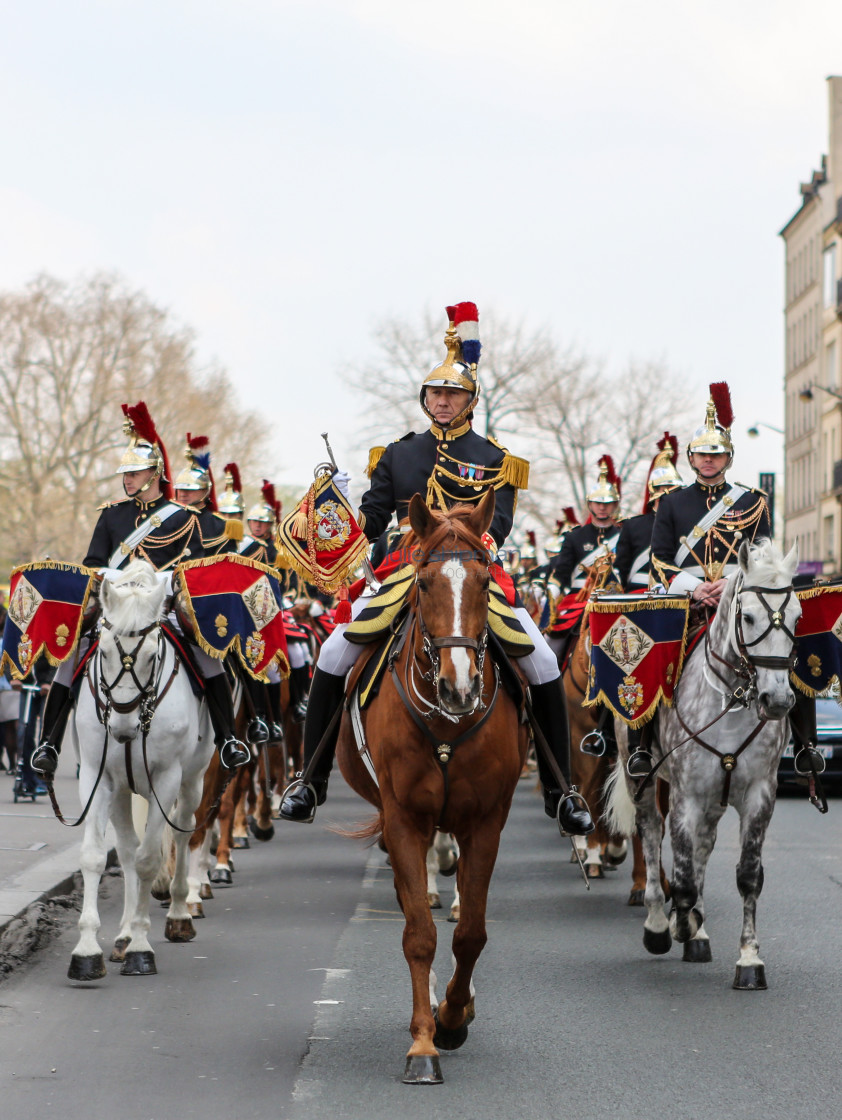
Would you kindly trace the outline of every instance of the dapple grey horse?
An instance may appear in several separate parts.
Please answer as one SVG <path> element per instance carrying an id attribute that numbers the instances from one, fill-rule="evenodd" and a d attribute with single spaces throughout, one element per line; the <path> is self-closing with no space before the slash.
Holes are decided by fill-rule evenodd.
<path id="1" fill-rule="evenodd" d="M 763 885 L 762 847 L 775 804 L 778 764 L 789 733 L 786 717 L 795 700 L 789 680 L 796 624 L 802 610 L 791 585 L 797 564 L 796 547 L 785 557 L 767 540 L 754 546 L 740 545 L 738 571 L 729 578 L 706 638 L 692 651 L 675 692 L 673 708 L 662 706 L 659 715 L 659 732 L 652 752 L 658 776 L 670 782 L 670 830 L 674 862 L 671 883 L 672 910 L 668 918 L 659 871 L 663 825 L 655 800 L 654 780 L 646 783 L 635 807 L 633 796 L 638 785 L 619 766 L 609 783 L 609 802 L 614 825 L 628 836 L 637 828 L 642 840 L 647 870 L 644 947 L 655 955 L 669 952 L 673 938 L 684 944 L 684 961 L 710 962 L 710 943 L 704 924 L 703 887 L 707 862 L 714 846 L 718 823 L 730 803 L 739 812 L 741 850 L 735 878 L 743 901 L 743 925 L 734 988 L 745 990 L 765 989 L 766 981 L 755 929 L 756 902 Z"/>

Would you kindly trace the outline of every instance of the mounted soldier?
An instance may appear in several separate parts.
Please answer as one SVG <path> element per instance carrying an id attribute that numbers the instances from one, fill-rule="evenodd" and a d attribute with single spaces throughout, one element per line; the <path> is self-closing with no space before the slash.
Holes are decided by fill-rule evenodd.
<path id="1" fill-rule="evenodd" d="M 160 573 L 170 573 L 179 562 L 203 557 L 207 552 L 197 511 L 186 508 L 170 499 L 170 473 L 165 450 L 144 402 L 133 406 L 123 405 L 125 434 L 131 438 L 116 473 L 122 476 L 126 499 L 103 505 L 83 565 L 107 572 L 125 568 L 133 558 L 142 558 Z M 60 665 L 49 694 L 43 720 L 43 738 L 32 757 L 32 768 L 47 779 L 55 775 L 63 736 L 73 703 L 72 687 L 75 668 L 90 645 L 89 637 L 81 638 L 76 658 L 70 657 Z M 231 693 L 222 665 L 191 643 L 191 652 L 204 679 L 206 696 L 221 760 L 226 769 L 247 763 L 250 755 L 236 737 Z"/>
<path id="2" fill-rule="evenodd" d="M 492 556 L 498 552 L 511 530 L 518 489 L 528 485 L 528 464 L 474 431 L 471 420 L 480 393 L 476 370 L 480 350 L 476 305 L 464 303 L 448 308 L 447 356 L 422 382 L 418 400 L 431 426 L 421 434 L 412 432 L 386 447 L 373 449 L 369 461 L 370 488 L 362 499 L 357 521 L 368 541 L 376 541 L 388 526 L 393 514 L 405 522 L 411 498 L 420 494 L 430 508 L 448 510 L 456 503 L 477 504 L 491 488 L 497 497 L 492 521 L 483 543 Z M 279 814 L 288 820 L 311 821 L 318 805 L 325 801 L 339 727 L 334 715 L 343 703 L 346 674 L 356 660 L 361 648 L 346 638 L 347 625 L 338 625 L 323 647 L 313 678 L 304 732 L 306 782 L 302 775 L 285 793 Z M 565 778 L 569 777 L 569 731 L 556 661 L 524 607 L 517 600 L 511 618 L 520 626 L 528 653 L 519 660 L 528 679 L 535 718 Z M 594 828 L 589 813 L 575 793 L 564 797 L 552 777 L 549 765 L 541 758 L 540 767 L 547 815 L 557 818 L 564 831 L 583 835 Z M 357 600 L 355 616 L 377 608 L 377 593 Z"/>
<path id="3" fill-rule="evenodd" d="M 727 482 L 725 476 L 733 461 L 734 450 L 731 434 L 733 412 L 727 382 L 711 383 L 704 423 L 691 436 L 686 449 L 688 461 L 696 477 L 690 485 L 675 489 L 660 498 L 652 529 L 651 550 L 652 580 L 661 585 L 671 594 L 689 594 L 697 614 L 715 611 L 729 577 L 739 569 L 738 554 L 740 544 L 772 536 L 765 493 L 744 484 Z M 641 729 L 639 746 L 633 742 L 627 769 L 631 777 L 645 777 L 652 765 L 652 757 L 646 742 L 651 723 Z"/>
<path id="4" fill-rule="evenodd" d="M 204 547 L 205 555 L 221 554 L 237 550 L 237 543 L 242 537 L 242 526 L 236 519 L 228 519 L 218 508 L 210 456 L 208 436 L 192 436 L 188 431 L 184 454 L 188 464 L 176 477 L 173 487 L 176 502 L 195 510 L 198 514 Z"/>

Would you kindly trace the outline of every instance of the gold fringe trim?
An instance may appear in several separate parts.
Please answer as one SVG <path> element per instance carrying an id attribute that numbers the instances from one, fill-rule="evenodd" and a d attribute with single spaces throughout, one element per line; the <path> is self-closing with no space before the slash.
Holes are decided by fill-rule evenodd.
<path id="1" fill-rule="evenodd" d="M 239 542 L 243 540 L 244 536 L 244 526 L 239 520 L 233 519 L 226 519 L 224 531 L 224 535 L 226 539 L 233 540 Z"/>
<path id="2" fill-rule="evenodd" d="M 384 446 L 378 446 L 370 449 L 366 474 L 370 479 L 379 462 L 386 450 Z"/>
<path id="3" fill-rule="evenodd" d="M 599 599 L 589 601 L 586 606 L 586 613 L 609 614 L 625 614 L 628 607 L 628 613 L 632 614 L 641 609 L 669 609 L 678 610 L 683 608 L 688 616 L 690 600 L 688 596 L 651 596 L 639 595 L 623 601 Z"/>
<path id="4" fill-rule="evenodd" d="M 795 592 L 797 598 L 802 601 L 833 592 L 838 592 L 842 593 L 842 585 L 838 584 L 831 585 L 827 584 L 799 590 Z"/>
<path id="5" fill-rule="evenodd" d="M 601 689 L 594 700 L 582 700 L 582 706 L 589 708 L 602 704 L 610 709 L 616 717 L 632 729 L 639 729 L 651 720 L 662 702 L 668 707 L 673 707 L 673 700 L 666 697 L 660 685 L 653 700 L 642 714 L 632 720 L 620 713 L 615 706 L 615 702 Z"/>
<path id="6" fill-rule="evenodd" d="M 528 489 L 529 477 L 529 462 L 507 452 L 501 465 L 501 469 L 505 482 L 520 490 Z"/>
<path id="7" fill-rule="evenodd" d="M 823 688 L 818 690 L 811 687 L 801 680 L 794 671 L 790 673 L 790 682 L 802 693 L 810 698 L 815 698 L 822 696 L 836 684 L 838 687 L 841 683 L 838 674 L 834 674 Z"/>

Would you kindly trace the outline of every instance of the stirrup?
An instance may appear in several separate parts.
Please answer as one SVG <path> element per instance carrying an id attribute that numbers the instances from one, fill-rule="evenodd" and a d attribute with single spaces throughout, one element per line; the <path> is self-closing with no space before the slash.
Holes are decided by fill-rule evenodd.
<path id="1" fill-rule="evenodd" d="M 586 835 L 594 831 L 595 827 L 588 803 L 584 797 L 578 790 L 576 786 L 571 785 L 567 794 L 562 793 L 556 809 L 556 821 L 560 834 L 564 838 L 569 838 L 574 835 Z M 584 834 L 575 834 L 569 833 L 563 828 L 560 818 L 563 804 L 571 799 L 575 800 L 587 814 L 591 821 L 591 828 Z"/>
<path id="2" fill-rule="evenodd" d="M 590 731 L 581 739 L 579 748 L 582 753 L 594 757 L 601 757 L 605 755 L 607 747 L 605 739 L 601 731 L 597 730 Z"/>
<path id="3" fill-rule="evenodd" d="M 33 753 L 30 760 L 30 768 L 42 778 L 49 780 L 55 775 L 57 769 L 59 754 L 58 749 L 45 740 L 36 749 Z"/>
<path id="4" fill-rule="evenodd" d="M 638 748 L 628 758 L 626 764 L 626 770 L 628 774 L 632 779 L 637 780 L 647 777 L 652 770 L 653 762 L 653 758 L 650 752 L 646 750 Z"/>
<path id="5" fill-rule="evenodd" d="M 308 698 L 307 696 L 294 705 L 292 714 L 294 722 L 301 724 L 305 722 L 308 708 Z"/>
<path id="6" fill-rule="evenodd" d="M 319 803 L 318 796 L 314 785 L 303 780 L 302 772 L 298 772 L 293 780 L 284 790 L 281 796 L 279 811 L 279 815 L 284 819 L 292 820 L 296 823 L 312 823 Z M 283 805 L 288 796 L 305 789 L 309 791 L 312 796 L 312 808 L 309 817 L 301 818 L 283 817 Z"/>
<path id="7" fill-rule="evenodd" d="M 800 747 L 794 756 L 793 767 L 796 774 L 806 777 L 822 774 L 826 769 L 826 760 L 813 743 L 809 744 Z M 803 766 L 799 766 L 799 761 L 804 755 Z"/>
<path id="8" fill-rule="evenodd" d="M 251 760 L 251 753 L 234 736 L 228 736 L 219 747 L 219 757 L 222 767 L 227 770 L 233 770 L 245 765 Z"/>
<path id="9" fill-rule="evenodd" d="M 259 745 L 268 742 L 270 738 L 269 726 L 264 718 L 258 715 L 253 718 L 250 722 L 247 729 L 246 737 L 249 743 L 253 745 Z"/>

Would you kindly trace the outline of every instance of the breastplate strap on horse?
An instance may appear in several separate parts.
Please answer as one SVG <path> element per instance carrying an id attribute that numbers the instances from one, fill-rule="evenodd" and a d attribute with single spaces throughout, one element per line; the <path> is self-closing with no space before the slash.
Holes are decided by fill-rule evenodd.
<path id="1" fill-rule="evenodd" d="M 687 534 L 687 538 L 691 543 L 682 543 L 675 554 L 674 563 L 676 567 L 682 567 L 684 561 L 689 554 L 693 543 L 705 536 L 708 530 L 747 492 L 747 488 L 735 483 L 728 491 Z"/>
<path id="2" fill-rule="evenodd" d="M 138 526 L 122 541 L 109 560 L 109 567 L 116 568 L 126 559 L 141 541 L 177 512 L 185 508 L 175 503 L 168 503 L 149 517 Z"/>

